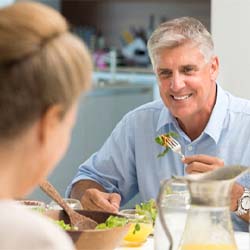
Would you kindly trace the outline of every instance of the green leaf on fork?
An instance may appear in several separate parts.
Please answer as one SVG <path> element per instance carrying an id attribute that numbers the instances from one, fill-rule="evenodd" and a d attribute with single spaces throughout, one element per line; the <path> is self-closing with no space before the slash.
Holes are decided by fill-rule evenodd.
<path id="1" fill-rule="evenodd" d="M 171 131 L 165 134 L 160 135 L 155 138 L 155 142 L 159 144 L 164 147 L 165 147 L 165 150 L 157 155 L 158 158 L 161 157 L 165 156 L 168 152 L 170 150 L 169 146 L 165 143 L 164 137 L 171 137 L 169 136 L 176 138 L 177 138 L 180 136 L 176 133 Z"/>

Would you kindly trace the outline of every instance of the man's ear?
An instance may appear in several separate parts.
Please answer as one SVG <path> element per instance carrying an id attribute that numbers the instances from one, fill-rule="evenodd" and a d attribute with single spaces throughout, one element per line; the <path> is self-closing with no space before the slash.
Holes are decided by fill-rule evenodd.
<path id="1" fill-rule="evenodd" d="M 211 80 L 215 81 L 217 78 L 219 71 L 219 60 L 217 56 L 213 56 L 215 57 L 212 57 L 211 61 L 211 65 L 210 72 Z"/>
<path id="2" fill-rule="evenodd" d="M 39 128 L 39 141 L 43 144 L 48 142 L 48 140 L 52 139 L 53 136 L 55 131 L 58 129 L 58 126 L 61 120 L 62 109 L 61 105 L 54 105 L 50 107 L 49 107 L 40 119 Z"/>

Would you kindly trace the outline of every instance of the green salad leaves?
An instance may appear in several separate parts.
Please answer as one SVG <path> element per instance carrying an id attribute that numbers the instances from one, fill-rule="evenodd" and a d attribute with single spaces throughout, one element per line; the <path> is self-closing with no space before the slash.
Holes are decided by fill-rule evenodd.
<path id="1" fill-rule="evenodd" d="M 71 224 L 67 224 L 62 220 L 55 220 L 55 223 L 59 226 L 64 230 L 78 230 L 78 228 L 74 226 L 69 225 Z"/>
<path id="2" fill-rule="evenodd" d="M 101 223 L 97 225 L 96 229 L 105 229 L 123 226 L 127 224 L 128 223 L 135 223 L 134 229 L 133 230 L 133 234 L 134 234 L 141 229 L 140 226 L 140 222 L 145 222 L 144 220 L 146 219 L 140 219 L 142 218 L 135 219 L 111 215 L 108 218 L 104 223 Z M 146 215 L 150 220 L 154 224 L 157 214 L 157 212 L 155 200 L 151 199 L 149 201 L 138 204 L 135 207 L 136 214 L 141 215 Z"/>
<path id="3" fill-rule="evenodd" d="M 160 152 L 157 156 L 158 158 L 161 157 L 165 156 L 168 152 L 170 149 L 166 143 L 164 139 L 166 137 L 171 137 L 169 136 L 176 138 L 178 138 L 178 134 L 174 132 L 170 132 L 165 134 L 160 135 L 155 138 L 155 142 L 159 144 L 164 147 L 165 147 L 165 149 L 161 154 Z"/>
<path id="4" fill-rule="evenodd" d="M 148 213 L 151 217 L 154 224 L 155 222 L 155 220 L 157 215 L 157 211 L 156 204 L 154 199 L 150 199 L 149 201 L 138 204 L 135 207 L 135 209 L 137 213 L 142 215 Z"/>
<path id="5" fill-rule="evenodd" d="M 128 223 L 128 219 L 124 217 L 114 216 L 109 216 L 107 220 L 103 223 L 98 224 L 96 228 L 97 229 L 105 229 L 110 228 L 119 227 L 123 226 Z"/>

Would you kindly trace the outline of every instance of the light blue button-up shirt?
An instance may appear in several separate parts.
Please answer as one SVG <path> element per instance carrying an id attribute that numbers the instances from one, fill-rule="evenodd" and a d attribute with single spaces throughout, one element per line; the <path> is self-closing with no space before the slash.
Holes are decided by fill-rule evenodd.
<path id="1" fill-rule="evenodd" d="M 109 192 L 116 192 L 120 194 L 122 198 L 122 205 L 129 201 L 133 196 L 139 192 L 142 202 L 157 197 L 161 180 L 171 178 L 172 175 L 185 175 L 185 167 L 178 155 L 170 151 L 163 157 L 157 159 L 157 155 L 165 149 L 155 142 L 154 138 L 159 135 L 172 131 L 179 134 L 178 140 L 181 144 L 184 155 L 204 154 L 218 157 L 224 160 L 225 165 L 242 164 L 240 165 L 250 166 L 250 101 L 235 97 L 230 94 L 217 85 L 217 99 L 209 121 L 204 131 L 198 138 L 193 141 L 181 130 L 176 120 L 160 100 L 155 101 L 144 105 L 126 114 L 123 118 L 117 125 L 101 149 L 93 155 L 79 167 L 79 171 L 65 193 L 68 195 L 73 184 L 78 181 L 84 179 L 94 180 L 99 183 Z M 239 181 L 246 186 L 250 186 L 250 179 L 246 176 Z M 244 223 L 241 219 L 235 218 L 240 223 L 234 223 L 243 226 Z M 243 227 L 240 228 L 235 226 L 236 229 L 245 230 Z"/>

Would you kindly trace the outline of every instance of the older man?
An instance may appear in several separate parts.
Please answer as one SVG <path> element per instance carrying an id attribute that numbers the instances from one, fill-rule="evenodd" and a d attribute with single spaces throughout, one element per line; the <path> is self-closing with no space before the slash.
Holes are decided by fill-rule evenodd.
<path id="1" fill-rule="evenodd" d="M 77 198 L 81 201 L 85 209 L 96 209 L 116 212 L 119 208 L 121 200 L 121 206 L 131 199 L 135 194 L 139 193 L 142 201 L 157 197 L 160 181 L 175 175 L 182 175 L 189 173 L 206 172 L 225 165 L 235 164 L 250 165 L 250 135 L 249 131 L 250 123 L 250 102 L 233 96 L 224 90 L 216 83 L 219 67 L 218 57 L 214 53 L 213 41 L 210 34 L 198 20 L 188 17 L 183 17 L 163 23 L 154 31 L 148 42 L 148 48 L 154 71 L 157 77 L 161 99 L 144 105 L 126 114 L 114 130 L 101 149 L 80 166 L 79 171 L 67 191 L 72 197 Z M 242 219 L 247 220 L 248 207 L 242 208 L 240 198 L 243 194 L 249 196 L 249 192 L 245 191 L 246 179 L 239 184 L 235 184 L 232 193 L 232 199 L 231 210 L 237 213 L 234 217 L 236 229 L 246 230 L 247 224 Z M 156 158 L 162 150 L 161 146 L 154 142 L 154 137 L 171 131 L 179 134 L 178 139 L 182 147 L 185 158 L 182 162 L 174 152 L 168 152 L 163 158 Z"/>

